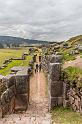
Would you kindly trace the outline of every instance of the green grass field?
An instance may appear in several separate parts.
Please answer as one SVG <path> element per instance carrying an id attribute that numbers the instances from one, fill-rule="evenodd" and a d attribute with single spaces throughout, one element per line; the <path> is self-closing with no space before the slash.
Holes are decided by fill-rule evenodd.
<path id="1" fill-rule="evenodd" d="M 54 110 L 52 112 L 52 118 L 54 122 L 53 123 L 53 124 L 57 123 L 55 124 L 82 124 L 82 116 L 78 113 L 75 112 L 69 108 L 57 107 L 58 108 L 54 108 Z"/>
<path id="2" fill-rule="evenodd" d="M 24 52 L 28 53 L 28 48 L 22 48 L 18 49 L 0 49 L 0 67 L 2 65 L 5 60 L 5 59 L 12 58 L 21 58 L 21 57 Z M 0 74 L 5 75 L 9 74 L 10 70 L 10 68 L 14 67 L 15 66 L 28 66 L 29 64 L 29 62 L 32 58 L 32 56 L 27 56 L 26 60 L 14 60 L 10 63 L 8 65 L 6 68 L 0 70 Z"/>
<path id="3" fill-rule="evenodd" d="M 2 65 L 5 59 L 12 58 L 21 58 L 22 53 L 27 52 L 28 52 L 28 49 L 26 48 L 21 48 L 17 49 L 0 49 L 0 67 Z"/>

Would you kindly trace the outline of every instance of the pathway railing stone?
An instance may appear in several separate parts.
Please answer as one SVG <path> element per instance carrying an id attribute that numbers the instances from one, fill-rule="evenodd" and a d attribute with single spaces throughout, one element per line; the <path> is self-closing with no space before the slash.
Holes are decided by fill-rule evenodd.
<path id="1" fill-rule="evenodd" d="M 61 55 L 57 55 L 51 54 L 53 55 L 48 56 L 50 55 L 44 55 L 42 58 L 42 67 L 45 72 L 47 72 L 48 80 L 48 86 L 49 100 L 49 109 L 51 109 L 56 106 L 64 104 L 63 103 L 63 82 L 61 80 L 61 70 L 62 56 Z"/>

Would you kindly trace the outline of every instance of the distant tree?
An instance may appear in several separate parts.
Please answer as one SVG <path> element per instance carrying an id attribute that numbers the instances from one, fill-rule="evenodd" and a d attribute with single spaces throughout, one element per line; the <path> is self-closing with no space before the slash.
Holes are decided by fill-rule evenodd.
<path id="1" fill-rule="evenodd" d="M 10 44 L 8 43 L 6 43 L 7 47 L 11 48 L 10 47 Z"/>
<path id="2" fill-rule="evenodd" d="M 0 49 L 3 48 L 4 48 L 4 46 L 1 42 L 0 44 Z"/>
<path id="3" fill-rule="evenodd" d="M 19 44 L 18 43 L 14 43 L 13 42 L 12 47 L 19 47 Z"/>

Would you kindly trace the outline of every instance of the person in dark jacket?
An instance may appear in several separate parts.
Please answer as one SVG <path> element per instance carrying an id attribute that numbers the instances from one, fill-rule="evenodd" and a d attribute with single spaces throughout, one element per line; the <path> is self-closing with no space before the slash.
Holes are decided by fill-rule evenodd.
<path id="1" fill-rule="evenodd" d="M 39 62 L 41 62 L 41 56 L 39 56 Z"/>
<path id="2" fill-rule="evenodd" d="M 38 73 L 38 64 L 36 64 L 36 70 Z"/>
<path id="3" fill-rule="evenodd" d="M 35 74 L 36 72 L 36 67 L 35 69 Z"/>
<path id="4" fill-rule="evenodd" d="M 39 65 L 39 71 L 41 71 L 41 62 Z"/>

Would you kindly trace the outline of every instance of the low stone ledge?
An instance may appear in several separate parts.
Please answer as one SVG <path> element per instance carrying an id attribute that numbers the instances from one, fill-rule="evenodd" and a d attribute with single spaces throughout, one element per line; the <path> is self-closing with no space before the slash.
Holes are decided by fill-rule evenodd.
<path id="1" fill-rule="evenodd" d="M 19 66 L 15 66 L 11 68 L 11 72 L 16 72 L 24 70 L 28 70 L 28 67 L 26 65 L 25 67 Z"/>

